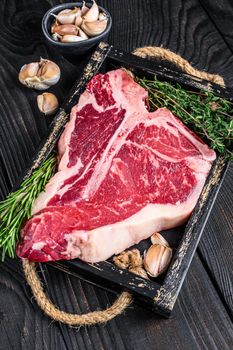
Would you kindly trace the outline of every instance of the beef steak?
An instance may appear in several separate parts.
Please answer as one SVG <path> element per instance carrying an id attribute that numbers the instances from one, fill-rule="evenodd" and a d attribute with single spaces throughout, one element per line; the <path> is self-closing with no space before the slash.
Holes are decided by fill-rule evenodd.
<path id="1" fill-rule="evenodd" d="M 153 232 L 174 227 L 184 223 L 191 213 L 197 201 L 216 153 L 205 144 L 165 107 L 151 113 L 147 109 L 147 91 L 140 86 L 123 70 L 116 70 L 103 74 L 98 74 L 88 84 L 78 103 L 72 110 L 70 119 L 58 143 L 59 162 L 58 171 L 48 183 L 44 192 L 40 194 L 34 204 L 32 218 L 26 222 L 21 232 L 21 240 L 17 248 L 18 256 L 35 261 L 44 261 L 79 258 L 85 261 L 94 262 L 104 260 L 153 234 Z"/>

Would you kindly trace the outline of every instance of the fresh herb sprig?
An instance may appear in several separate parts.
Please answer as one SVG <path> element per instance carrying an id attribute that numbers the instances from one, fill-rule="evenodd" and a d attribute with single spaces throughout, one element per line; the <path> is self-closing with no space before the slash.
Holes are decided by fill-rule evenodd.
<path id="1" fill-rule="evenodd" d="M 56 156 L 54 153 L 45 161 L 41 167 L 33 172 L 31 176 L 23 181 L 20 187 L 17 191 L 10 193 L 6 199 L 0 203 L 0 246 L 2 250 L 2 259 L 3 261 L 7 253 L 12 259 L 15 255 L 15 250 L 17 242 L 19 238 L 20 229 L 24 220 L 31 217 L 32 206 L 34 201 L 41 191 L 43 191 L 45 186 L 54 173 L 56 166 Z"/>
<path id="2" fill-rule="evenodd" d="M 150 106 L 152 110 L 157 108 L 166 107 L 174 114 L 182 120 L 186 125 L 203 139 L 207 141 L 211 147 L 220 153 L 226 155 L 233 160 L 233 153 L 231 149 L 233 138 L 233 103 L 220 97 L 215 96 L 212 92 L 206 91 L 197 92 L 193 91 L 188 91 L 181 87 L 178 83 L 174 84 L 166 82 L 159 81 L 155 78 L 154 80 L 141 79 L 137 79 L 137 82 L 146 89 L 148 89 Z"/>

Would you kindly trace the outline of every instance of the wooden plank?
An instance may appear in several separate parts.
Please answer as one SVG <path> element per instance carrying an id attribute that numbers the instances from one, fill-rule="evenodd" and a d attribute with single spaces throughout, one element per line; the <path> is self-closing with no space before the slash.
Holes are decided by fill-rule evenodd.
<path id="1" fill-rule="evenodd" d="M 208 221 L 202 238 L 200 242 L 198 250 L 202 260 L 203 261 L 214 284 L 217 288 L 218 292 L 227 308 L 229 315 L 233 318 L 233 260 L 232 258 L 233 244 L 233 182 L 233 164 L 232 162 L 226 177 L 213 208 L 212 212 Z"/>
<path id="2" fill-rule="evenodd" d="M 5 263 L 0 265 L 1 270 L 0 291 L 0 328 L 1 338 L 0 349 L 75 349 L 133 349 L 138 350 L 143 347 L 149 350 L 159 349 L 166 350 L 170 347 L 174 349 L 230 349 L 233 339 L 233 331 L 232 324 L 200 260 L 196 254 L 172 316 L 169 320 L 163 319 L 153 313 L 138 306 L 133 305 L 122 315 L 105 325 L 78 329 L 60 325 L 43 315 L 32 298 L 29 288 L 25 284 L 19 262 L 9 260 Z M 98 309 L 102 309 L 114 302 L 115 296 L 93 287 L 74 278 L 48 267 L 45 272 L 50 297 L 61 309 L 71 312 L 86 312 Z"/>
<path id="3" fill-rule="evenodd" d="M 154 1 L 144 0 L 145 1 L 135 0 L 127 1 L 127 6 L 124 0 L 119 0 L 115 1 L 109 0 L 98 1 L 99 3 L 106 7 L 113 16 L 113 29 L 108 40 L 117 47 L 125 50 L 131 51 L 137 47 L 148 45 L 162 46 L 178 53 L 192 63 L 197 68 L 208 71 L 212 73 L 219 73 L 225 78 L 227 85 L 233 84 L 232 69 L 232 52 L 226 45 L 226 43 L 216 27 L 210 20 L 206 13 L 200 5 L 199 1 L 194 0 L 188 1 L 179 0 L 175 1 L 170 1 L 158 0 Z"/>
<path id="4" fill-rule="evenodd" d="M 200 3 L 205 10 L 210 19 L 215 26 L 216 28 L 231 51 L 233 54 L 233 24 L 232 20 L 233 16 L 233 4 L 231 0 L 200 0 Z"/>

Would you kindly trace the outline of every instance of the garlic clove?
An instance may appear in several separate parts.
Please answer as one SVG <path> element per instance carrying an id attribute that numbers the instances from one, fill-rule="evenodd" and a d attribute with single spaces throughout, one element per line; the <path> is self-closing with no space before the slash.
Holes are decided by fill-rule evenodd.
<path id="1" fill-rule="evenodd" d="M 55 29 L 58 25 L 59 27 L 59 24 L 57 20 L 56 20 L 52 23 L 51 28 L 51 33 L 54 34 L 55 33 Z"/>
<path id="2" fill-rule="evenodd" d="M 157 232 L 155 233 L 151 236 L 151 241 L 153 245 L 158 244 L 159 244 L 169 247 L 169 245 L 167 241 L 165 239 L 160 233 Z"/>
<path id="3" fill-rule="evenodd" d="M 33 62 L 31 63 L 23 65 L 19 73 L 19 80 L 22 84 L 27 85 L 24 83 L 26 79 L 36 76 L 39 69 L 39 62 Z"/>
<path id="4" fill-rule="evenodd" d="M 106 20 L 107 18 L 106 14 L 103 12 L 102 11 L 99 15 L 98 20 Z"/>
<path id="5" fill-rule="evenodd" d="M 47 87 L 54 85 L 59 81 L 60 77 L 60 69 L 58 65 L 54 62 L 46 59 L 41 58 L 40 63 L 41 68 L 39 70 L 37 74 L 40 78 L 43 83 L 43 81 L 49 86 Z"/>
<path id="6" fill-rule="evenodd" d="M 50 115 L 54 113 L 58 108 L 58 102 L 57 98 L 54 94 L 45 92 L 45 93 L 42 94 L 37 96 L 37 104 L 40 111 L 46 115 Z"/>
<path id="7" fill-rule="evenodd" d="M 83 19 L 82 19 L 81 15 L 77 15 L 75 21 L 75 25 L 78 27 L 80 27 L 82 23 Z"/>
<path id="8" fill-rule="evenodd" d="M 107 25 L 107 20 L 102 20 L 100 21 L 98 20 L 93 22 L 89 22 L 83 21 L 81 28 L 87 35 L 91 37 L 101 34 L 106 29 Z"/>
<path id="9" fill-rule="evenodd" d="M 79 28 L 79 36 L 83 38 L 84 39 L 88 39 L 88 36 L 83 32 L 85 31 L 81 31 L 83 30 Z"/>
<path id="10" fill-rule="evenodd" d="M 154 277 L 156 277 L 163 273 L 167 268 L 171 260 L 172 256 L 172 249 L 166 246 L 157 244 L 158 245 L 152 245 L 148 250 L 145 256 L 144 261 L 144 266 L 149 276 Z"/>
<path id="11" fill-rule="evenodd" d="M 86 15 L 83 15 L 83 20 L 87 21 L 88 22 L 92 22 L 98 20 L 99 13 L 99 9 L 95 1 L 96 0 L 93 0 L 93 4 L 89 10 L 84 14 Z"/>
<path id="12" fill-rule="evenodd" d="M 83 1 L 83 5 L 81 9 L 81 16 L 84 16 L 89 10 L 90 9 L 86 6 L 85 1 Z"/>
<path id="13" fill-rule="evenodd" d="M 74 24 L 75 22 L 76 16 L 80 13 L 81 15 L 81 11 L 80 8 L 75 7 L 74 9 L 66 9 L 59 12 L 56 16 L 57 21 L 62 25 L 69 24 Z"/>
<path id="14" fill-rule="evenodd" d="M 86 39 L 80 36 L 72 35 L 65 35 L 61 38 L 61 42 L 65 43 L 76 42 L 82 41 Z"/>
<path id="15" fill-rule="evenodd" d="M 40 62 L 34 62 L 24 65 L 21 69 L 18 77 L 20 82 L 24 85 L 30 88 L 34 88 L 38 90 L 47 90 L 50 86 L 55 84 L 59 81 L 60 77 L 60 69 L 57 64 L 49 60 L 41 58 Z"/>
<path id="16" fill-rule="evenodd" d="M 65 25 L 60 25 L 56 26 L 53 30 L 54 30 L 54 33 L 61 35 L 77 35 L 78 33 L 78 29 L 76 25 L 72 24 L 63 24 Z"/>

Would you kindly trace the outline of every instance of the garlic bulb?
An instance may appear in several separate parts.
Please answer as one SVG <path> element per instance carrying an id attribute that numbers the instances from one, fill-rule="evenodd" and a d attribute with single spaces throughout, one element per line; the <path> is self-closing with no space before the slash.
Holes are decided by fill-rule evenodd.
<path id="1" fill-rule="evenodd" d="M 155 233 L 151 236 L 151 241 L 153 245 L 158 244 L 159 244 L 169 247 L 169 244 L 168 243 L 160 233 L 157 232 Z"/>
<path id="2" fill-rule="evenodd" d="M 171 260 L 172 256 L 172 249 L 169 247 L 163 245 L 157 244 L 150 246 L 150 247 L 147 252 L 144 259 L 144 266 L 149 276 L 154 277 L 156 277 L 163 273 L 167 268 Z"/>
<path id="3" fill-rule="evenodd" d="M 106 29 L 107 25 L 107 20 L 102 20 L 100 21 L 99 20 L 92 22 L 88 22 L 84 21 L 81 26 L 81 28 L 88 36 L 92 37 L 100 34 Z"/>
<path id="4" fill-rule="evenodd" d="M 34 88 L 38 90 L 47 90 L 50 86 L 54 85 L 59 81 L 60 77 L 60 69 L 57 64 L 49 60 L 41 58 L 40 62 L 34 62 L 24 65 L 21 69 L 18 77 L 20 82 L 24 85 L 30 88 Z"/>
<path id="5" fill-rule="evenodd" d="M 39 110 L 46 115 L 50 115 L 54 113 L 57 109 L 59 104 L 58 103 L 57 97 L 54 94 L 45 92 L 45 93 L 42 94 L 37 96 L 37 102 Z"/>
<path id="6" fill-rule="evenodd" d="M 83 17 L 84 20 L 88 22 L 92 22 L 98 20 L 99 13 L 99 9 L 95 1 L 93 0 L 93 4 L 91 8 L 87 11 Z"/>

